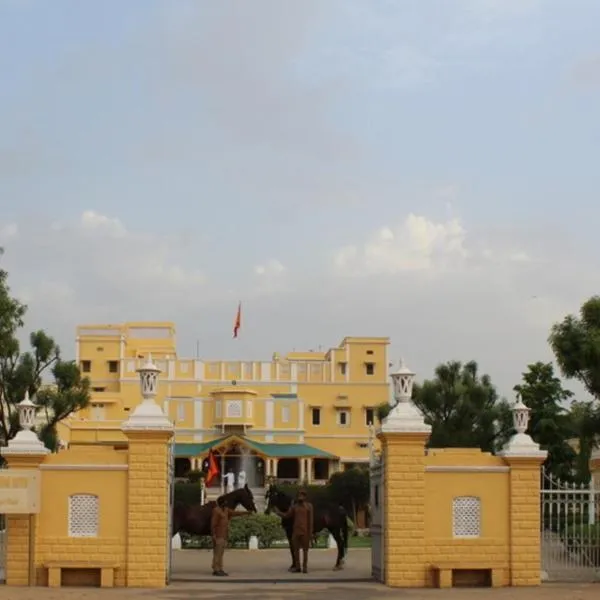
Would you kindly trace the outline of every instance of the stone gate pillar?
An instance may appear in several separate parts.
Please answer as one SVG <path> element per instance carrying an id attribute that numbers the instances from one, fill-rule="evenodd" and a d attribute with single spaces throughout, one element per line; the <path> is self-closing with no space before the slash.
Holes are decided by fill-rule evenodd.
<path id="1" fill-rule="evenodd" d="M 22 514 L 6 514 L 6 538 L 5 545 L 6 561 L 5 565 L 6 577 L 6 584 L 10 586 L 20 586 L 35 585 L 35 575 L 33 568 L 35 555 L 36 515 Z M 18 406 L 21 429 L 1 452 L 7 463 L 9 470 L 18 470 L 29 471 L 36 474 L 38 479 L 36 487 L 40 486 L 40 467 L 49 451 L 32 430 L 35 423 L 35 417 L 37 408 L 26 393 L 25 398 Z"/>
<path id="2" fill-rule="evenodd" d="M 401 361 L 400 369 L 391 376 L 393 384 L 395 405 L 376 433 L 381 442 L 384 459 L 385 478 L 384 501 L 385 511 L 383 527 L 384 535 L 384 562 L 385 584 L 392 587 L 424 587 L 426 578 L 425 533 L 425 446 L 432 428 L 425 423 L 423 417 L 411 400 L 414 375 Z"/>
<path id="3" fill-rule="evenodd" d="M 541 526 L 540 522 L 541 486 L 541 466 L 547 456 L 547 452 L 542 450 L 526 432 L 528 427 L 530 409 L 518 397 L 517 402 L 513 408 L 514 427 L 517 432 L 499 454 L 503 457 L 510 469 L 510 586 L 535 586 L 541 584 Z"/>
<path id="4" fill-rule="evenodd" d="M 170 547 L 171 543 L 169 493 L 169 445 L 175 428 L 155 401 L 160 370 L 149 360 L 139 371 L 143 400 L 130 417 L 121 427 L 129 442 L 128 495 L 127 515 L 128 529 L 127 556 L 127 587 L 162 588 L 166 586 L 170 561 Z"/>

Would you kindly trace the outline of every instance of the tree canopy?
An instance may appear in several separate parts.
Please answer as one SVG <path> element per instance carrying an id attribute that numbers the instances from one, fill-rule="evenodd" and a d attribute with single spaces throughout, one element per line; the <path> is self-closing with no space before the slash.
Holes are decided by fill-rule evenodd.
<path id="1" fill-rule="evenodd" d="M 90 400 L 89 387 L 89 380 L 82 377 L 79 369 L 74 361 L 62 361 L 60 351 L 55 341 L 42 330 L 31 333 L 29 340 L 31 348 L 25 352 L 21 351 L 18 334 L 24 324 L 26 306 L 11 296 L 8 280 L 8 274 L 4 269 L 0 271 L 0 445 L 6 445 L 19 431 L 18 411 L 17 406 L 24 398 L 27 391 L 39 407 L 39 422 L 38 433 L 48 448 L 55 451 L 58 442 L 56 428 L 57 423 L 72 413 L 87 406 Z M 43 385 L 44 376 L 52 375 L 53 382 L 47 385 Z"/>
<path id="2" fill-rule="evenodd" d="M 415 384 L 413 388 L 413 402 L 421 411 L 426 422 L 432 426 L 432 432 L 428 443 L 428 447 L 478 447 L 485 451 L 494 451 L 503 446 L 512 433 L 512 415 L 509 404 L 499 397 L 489 375 L 480 375 L 476 361 L 470 361 L 464 364 L 459 361 L 450 361 L 437 366 L 433 379 L 424 381 L 421 385 Z M 380 420 L 386 417 L 391 407 L 386 404 L 378 407 L 378 416 Z"/>
<path id="3" fill-rule="evenodd" d="M 542 448 L 548 451 L 548 457 L 545 464 L 546 470 L 556 477 L 565 480 L 572 478 L 576 461 L 577 453 L 568 441 L 576 436 L 575 425 L 571 414 L 564 403 L 572 398 L 573 393 L 563 388 L 560 379 L 555 375 L 552 363 L 537 362 L 527 366 L 528 370 L 522 374 L 522 382 L 514 386 L 514 390 L 520 395 L 523 403 L 531 409 L 528 433 Z"/>

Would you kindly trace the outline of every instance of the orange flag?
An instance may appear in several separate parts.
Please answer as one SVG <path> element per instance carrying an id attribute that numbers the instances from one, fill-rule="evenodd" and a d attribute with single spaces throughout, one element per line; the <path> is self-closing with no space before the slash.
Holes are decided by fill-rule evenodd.
<path id="1" fill-rule="evenodd" d="M 208 470 L 206 475 L 205 482 L 206 486 L 209 486 L 213 479 L 219 475 L 219 469 L 215 457 L 214 452 L 210 449 L 208 459 Z"/>
<path id="2" fill-rule="evenodd" d="M 239 329 L 241 328 L 241 301 L 238 306 L 238 308 L 234 325 L 233 332 L 233 338 L 237 338 L 238 336 Z"/>

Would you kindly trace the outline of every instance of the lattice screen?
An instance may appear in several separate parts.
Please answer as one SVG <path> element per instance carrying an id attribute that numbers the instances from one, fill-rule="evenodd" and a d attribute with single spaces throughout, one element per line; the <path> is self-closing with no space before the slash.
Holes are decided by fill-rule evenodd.
<path id="1" fill-rule="evenodd" d="M 99 525 L 99 500 L 97 496 L 86 494 L 74 495 L 69 497 L 69 537 L 97 537 Z"/>
<path id="2" fill-rule="evenodd" d="M 242 417 L 243 412 L 242 401 L 240 400 L 231 400 L 227 402 L 227 414 L 226 412 L 228 418 L 237 418 Z"/>
<path id="3" fill-rule="evenodd" d="M 464 497 L 457 497 L 453 499 L 453 536 L 456 538 L 478 538 L 481 534 L 481 500 L 477 497 L 466 496 Z"/>

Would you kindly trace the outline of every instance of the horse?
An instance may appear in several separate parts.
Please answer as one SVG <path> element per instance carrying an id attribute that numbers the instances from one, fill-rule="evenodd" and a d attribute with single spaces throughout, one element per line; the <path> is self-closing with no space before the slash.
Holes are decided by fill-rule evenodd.
<path id="1" fill-rule="evenodd" d="M 348 548 L 348 531 L 347 512 L 344 508 L 333 503 L 313 505 L 314 535 L 326 528 L 335 540 L 337 547 L 337 557 L 334 570 L 343 570 L 344 561 Z M 268 489 L 265 495 L 267 503 L 265 514 L 269 514 L 275 508 L 284 513 L 289 509 L 292 504 L 293 500 L 290 496 L 272 484 Z M 282 525 L 289 543 L 293 561 L 293 554 L 291 544 L 293 525 L 293 520 L 289 518 L 282 518 Z"/>
<path id="2" fill-rule="evenodd" d="M 204 504 L 187 505 L 181 502 L 175 502 L 172 511 L 172 531 L 171 536 L 184 532 L 191 535 L 200 536 L 211 536 L 211 519 L 213 510 L 217 504 L 214 500 Z M 242 488 L 233 491 L 222 496 L 225 502 L 226 507 L 233 510 L 240 504 L 248 511 L 255 513 L 257 512 L 252 492 L 247 485 Z"/>

